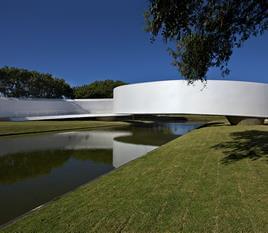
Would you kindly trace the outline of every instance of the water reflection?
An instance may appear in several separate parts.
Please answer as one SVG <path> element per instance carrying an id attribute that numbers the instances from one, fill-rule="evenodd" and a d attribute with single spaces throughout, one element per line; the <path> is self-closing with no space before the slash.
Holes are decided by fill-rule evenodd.
<path id="1" fill-rule="evenodd" d="M 112 149 L 113 141 L 114 137 L 126 136 L 131 134 L 131 132 L 125 131 L 109 131 L 87 131 L 67 132 L 52 134 L 33 135 L 29 136 L 17 137 L 13 137 L 0 140 L 0 156 L 11 154 L 26 152 L 40 151 L 53 150 L 65 150 L 98 149 Z"/>
<path id="2" fill-rule="evenodd" d="M 4 138 L 0 138 L 0 224 L 4 223 L 13 218 L 74 188 L 114 169 L 128 162 L 141 156 L 163 144 L 189 131 L 198 126 L 190 124 L 166 123 L 145 127 L 132 127 L 102 130 L 70 132 Z"/>
<path id="3" fill-rule="evenodd" d="M 28 153 L 25 152 L 23 153 L 12 154 L 5 156 L 0 157 L 0 184 L 11 184 L 25 179 L 48 174 L 52 171 L 53 168 L 61 167 L 66 161 L 70 159 L 83 160 L 88 160 L 93 161 L 96 163 L 111 164 L 113 155 L 111 149 L 101 149 L 97 150 L 55 150 L 39 151 L 35 151 Z"/>

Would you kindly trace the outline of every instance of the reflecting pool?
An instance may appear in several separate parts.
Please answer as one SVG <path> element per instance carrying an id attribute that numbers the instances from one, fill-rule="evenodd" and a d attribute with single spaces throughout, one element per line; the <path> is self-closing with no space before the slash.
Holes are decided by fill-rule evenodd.
<path id="1" fill-rule="evenodd" d="M 171 123 L 155 123 L 153 125 L 103 129 L 91 131 L 77 131 L 10 137 L 0 137 L 0 224 L 3 224 L 38 206 L 55 198 L 118 167 L 151 151 L 173 139 L 199 126 L 199 124 Z"/>

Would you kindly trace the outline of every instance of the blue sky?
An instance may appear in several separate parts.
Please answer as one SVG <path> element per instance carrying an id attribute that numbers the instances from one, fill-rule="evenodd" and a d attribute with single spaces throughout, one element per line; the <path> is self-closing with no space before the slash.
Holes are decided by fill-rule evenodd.
<path id="1" fill-rule="evenodd" d="M 147 5 L 147 0 L 135 0 L 131 1 L 123 0 L 46 0 L 42 1 L 32 0 L 10 0 L 1 2 L 0 26 L 1 30 L 0 49 L 0 66 L 7 65 L 50 73 L 65 80 L 72 85 L 80 85 L 97 80 L 110 79 L 123 80 L 130 83 L 148 81 L 176 79 L 180 78 L 179 73 L 171 64 L 171 59 L 166 50 L 166 46 L 159 40 L 151 45 L 148 34 L 144 32 L 144 24 L 143 13 Z M 268 32 L 261 37 L 251 39 L 244 44 L 243 48 L 234 50 L 229 66 L 231 73 L 225 80 L 238 80 L 262 82 L 268 83 Z M 220 72 L 215 69 L 208 73 L 208 78 L 221 79 Z"/>

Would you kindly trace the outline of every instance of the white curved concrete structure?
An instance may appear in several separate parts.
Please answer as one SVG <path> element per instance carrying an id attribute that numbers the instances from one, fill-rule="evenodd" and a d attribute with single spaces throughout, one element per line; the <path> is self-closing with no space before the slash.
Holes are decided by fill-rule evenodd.
<path id="1" fill-rule="evenodd" d="M 113 114 L 113 99 L 75 99 L 71 100 L 57 99 L 42 99 L 4 98 L 0 98 L 0 120 L 22 121 L 33 120 L 48 120 L 52 119 L 54 120 L 61 119 L 84 118 L 107 117 L 115 117 L 120 115 L 118 114 Z"/>
<path id="2" fill-rule="evenodd" d="M 92 114 L 113 113 L 113 99 L 76 99 L 72 100 L 56 99 L 29 99 L 7 98 L 0 98 L 0 118 L 8 117 L 41 116 L 61 115 L 82 114 Z"/>
<path id="3" fill-rule="evenodd" d="M 259 118 L 262 123 L 264 118 L 268 118 L 268 84 L 250 82 L 209 80 L 206 87 L 203 83 L 198 82 L 193 85 L 187 85 L 187 82 L 183 80 L 174 80 L 172 81 L 164 81 L 133 84 L 118 87 L 114 89 L 114 99 L 88 99 L 80 100 L 30 99 L 0 98 L 0 119 L 21 120 L 37 120 L 60 119 L 78 118 L 101 117 L 111 117 L 122 116 L 132 114 L 192 114 L 219 115 L 228 116 L 229 121 L 234 124 L 245 118 Z"/>
<path id="4" fill-rule="evenodd" d="M 268 116 L 268 84 L 260 83 L 233 81 L 223 81 L 209 80 L 206 87 L 200 82 L 193 85 L 187 85 L 187 82 L 182 80 L 176 80 L 172 81 L 164 81 L 143 83 L 121 86 L 114 89 L 114 113 L 143 114 L 204 114 L 213 115 L 236 116 L 248 117 L 267 118 Z"/>

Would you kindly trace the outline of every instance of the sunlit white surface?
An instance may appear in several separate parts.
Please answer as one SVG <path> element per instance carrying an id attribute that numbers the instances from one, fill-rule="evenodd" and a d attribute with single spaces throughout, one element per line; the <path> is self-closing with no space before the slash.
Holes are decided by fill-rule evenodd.
<path id="1" fill-rule="evenodd" d="M 193 85 L 187 85 L 187 82 L 180 80 L 175 80 L 171 81 L 164 81 L 133 84 L 118 87 L 114 89 L 114 112 L 117 113 L 140 114 L 207 114 L 214 115 L 237 116 L 268 118 L 268 84 L 260 83 L 233 81 L 227 81 L 209 80 L 206 86 L 202 83 L 198 82 Z"/>
<path id="2" fill-rule="evenodd" d="M 69 117 L 90 117 L 93 115 L 102 115 L 113 114 L 113 99 L 85 99 L 81 100 L 77 99 L 72 100 L 54 99 L 29 99 L 7 98 L 0 98 L 0 118 L 17 118 L 23 120 L 30 120 L 61 119 Z"/>

